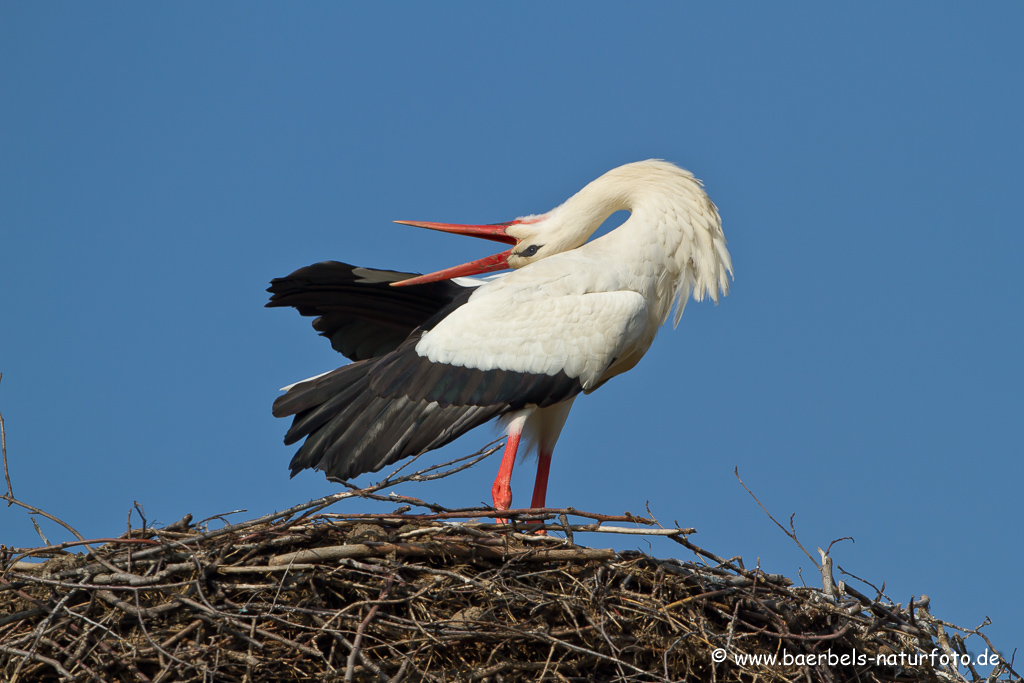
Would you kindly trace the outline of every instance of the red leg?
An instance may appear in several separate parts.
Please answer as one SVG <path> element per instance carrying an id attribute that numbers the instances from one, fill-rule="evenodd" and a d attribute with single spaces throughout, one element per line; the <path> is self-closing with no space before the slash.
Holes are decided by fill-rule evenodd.
<path id="1" fill-rule="evenodd" d="M 531 507 L 537 509 L 546 507 L 546 492 L 551 459 L 551 452 L 546 452 L 542 449 L 538 454 L 538 465 Z M 542 526 L 536 533 L 545 536 L 546 532 Z"/>
<path id="2" fill-rule="evenodd" d="M 531 506 L 531 508 L 545 508 L 546 492 L 551 459 L 551 453 L 542 451 L 538 455 L 538 464 L 537 473 Z"/>
<path id="3" fill-rule="evenodd" d="M 522 415 L 512 420 L 509 426 L 508 435 L 505 449 L 496 479 L 492 487 L 492 496 L 495 508 L 499 510 L 506 510 L 510 508 L 512 500 L 512 493 L 510 483 L 521 435 L 527 416 Z M 503 523 L 507 520 L 499 519 L 499 522 Z"/>

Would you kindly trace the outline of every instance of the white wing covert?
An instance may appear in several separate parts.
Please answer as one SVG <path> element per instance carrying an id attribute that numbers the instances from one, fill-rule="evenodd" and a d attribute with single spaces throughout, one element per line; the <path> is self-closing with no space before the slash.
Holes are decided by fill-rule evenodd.
<path id="1" fill-rule="evenodd" d="M 612 361 L 642 338 L 648 319 L 647 303 L 640 294 L 630 291 L 595 292 L 543 297 L 509 306 L 508 299 L 522 296 L 522 290 L 473 297 L 421 337 L 415 348 L 417 354 L 436 363 L 485 370 L 497 369 L 525 373 L 553 375 L 562 372 L 570 378 L 578 378 L 585 392 L 595 387 Z"/>

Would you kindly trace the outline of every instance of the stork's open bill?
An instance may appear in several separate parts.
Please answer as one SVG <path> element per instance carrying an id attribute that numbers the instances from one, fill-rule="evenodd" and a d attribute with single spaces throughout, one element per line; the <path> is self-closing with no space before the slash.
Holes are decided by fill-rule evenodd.
<path id="1" fill-rule="evenodd" d="M 692 174 L 665 161 L 649 160 L 613 168 L 551 211 L 498 224 L 473 226 L 402 221 L 411 225 L 491 239 L 515 245 L 506 252 L 425 276 L 361 268 L 337 262 L 318 263 L 271 282 L 269 306 L 293 306 L 304 316 L 317 316 L 312 325 L 353 363 L 291 386 L 273 403 L 274 416 L 295 416 L 284 443 L 305 441 L 291 461 L 292 476 L 309 467 L 333 477 L 347 479 L 447 443 L 473 428 L 500 416 L 507 422 L 508 439 L 492 493 L 495 509 L 509 509 L 512 499 L 510 480 L 522 436 L 537 444 L 539 462 L 531 507 L 544 507 L 552 451 L 575 399 L 637 365 L 675 305 L 676 326 L 690 296 L 698 301 L 727 294 L 732 267 L 717 209 Z M 597 239 L 586 241 L 611 214 L 621 209 L 632 213 L 620 227 Z M 479 281 L 463 277 L 510 267 L 513 272 Z"/>

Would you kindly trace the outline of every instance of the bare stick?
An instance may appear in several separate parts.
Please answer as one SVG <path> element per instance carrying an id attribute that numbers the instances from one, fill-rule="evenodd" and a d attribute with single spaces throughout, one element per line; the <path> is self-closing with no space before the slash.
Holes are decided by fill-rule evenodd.
<path id="1" fill-rule="evenodd" d="M 832 571 L 833 563 L 833 559 L 828 555 L 827 551 L 823 551 L 819 546 L 818 551 L 821 558 L 821 564 L 820 568 L 822 577 L 823 592 L 830 597 L 837 599 L 840 597 L 836 587 Z"/>
<path id="2" fill-rule="evenodd" d="M 69 681 L 73 681 L 74 677 L 57 661 L 53 659 L 45 657 L 36 653 L 5 646 L 0 643 L 0 651 L 16 655 L 20 655 L 31 659 L 38 662 L 44 663 L 52 667 L 64 678 Z"/>
<path id="3" fill-rule="evenodd" d="M 348 514 L 340 513 L 326 513 L 321 517 L 342 520 L 380 520 L 397 519 L 421 522 L 439 520 L 490 517 L 496 510 L 490 506 L 485 507 L 465 508 L 433 514 L 357 513 Z M 542 521 L 555 518 L 562 514 L 588 518 L 600 522 L 633 522 L 646 525 L 654 525 L 655 521 L 629 514 L 621 515 L 607 515 L 577 510 L 573 508 L 524 508 L 501 511 L 501 515 L 521 521 Z M 669 529 L 664 535 L 693 534 L 697 530 L 690 528 Z M 507 524 L 481 523 L 481 526 L 507 529 Z M 654 530 L 653 535 L 661 535 L 660 530 Z"/>
<path id="4" fill-rule="evenodd" d="M 380 601 L 385 599 L 393 583 L 393 575 L 388 580 L 382 589 L 378 599 L 378 604 L 373 605 L 366 616 L 360 623 L 357 629 L 347 663 L 344 679 L 346 683 L 353 680 L 354 668 L 356 659 L 359 654 L 365 630 L 367 626 L 373 619 L 377 613 L 380 606 Z"/>
<path id="5" fill-rule="evenodd" d="M 795 542 L 816 567 L 820 570 L 821 568 L 817 561 L 811 555 L 802 545 L 797 538 L 793 524 L 795 513 L 790 517 L 790 526 L 792 532 L 788 530 L 771 515 L 760 501 L 745 484 L 739 475 L 737 466 L 734 471 L 736 477 L 742 486 L 771 520 L 789 537 Z"/>
<path id="6" fill-rule="evenodd" d="M 71 533 L 80 541 L 85 541 L 86 539 L 67 523 L 60 519 L 40 509 L 25 503 L 14 498 L 13 496 L 5 494 L 1 498 L 7 501 L 9 505 L 14 504 L 18 505 L 34 513 L 42 516 L 53 521 L 63 527 Z"/>
<path id="7" fill-rule="evenodd" d="M 467 467 L 472 465 L 499 450 L 504 445 L 498 443 L 503 441 L 504 436 L 487 444 L 476 453 L 461 457 L 443 464 L 431 466 L 413 474 L 413 480 L 417 481 L 429 479 L 419 479 L 416 475 L 422 475 L 444 467 L 447 467 L 475 457 L 477 454 L 484 453 L 482 457 L 472 461 Z M 427 451 L 418 454 L 389 474 L 382 480 L 381 485 L 385 486 L 405 468 L 410 465 Z M 466 467 L 461 467 L 453 472 L 461 471 Z"/>
<path id="8" fill-rule="evenodd" d="M 6 441 L 4 421 L 1 413 L 0 415 L 0 448 L 2 448 L 2 453 L 4 473 L 7 486 L 8 503 L 8 507 L 12 506 L 13 493 L 11 481 L 9 474 L 6 446 Z M 0 373 L 0 381 L 2 381 L 3 373 Z"/>

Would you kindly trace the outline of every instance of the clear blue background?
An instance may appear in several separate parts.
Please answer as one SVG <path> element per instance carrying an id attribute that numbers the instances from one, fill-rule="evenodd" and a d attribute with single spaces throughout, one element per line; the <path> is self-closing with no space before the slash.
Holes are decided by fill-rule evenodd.
<path id="1" fill-rule="evenodd" d="M 816 583 L 812 565 L 757 507 L 732 476 L 734 467 L 781 521 L 791 514 L 809 550 L 844 535 L 856 538 L 833 549 L 840 567 L 876 582 L 901 603 L 925 592 L 942 618 L 970 627 L 993 618 L 989 634 L 1007 654 L 1024 643 L 1021 528 L 1022 374 L 1021 197 L 1024 139 L 1024 5 L 994 2 L 980 5 L 887 3 L 857 6 L 645 3 L 379 5 L 331 4 L 2 4 L 0 16 L 0 399 L 15 495 L 73 523 L 87 537 L 117 535 L 136 500 L 154 522 L 247 508 L 250 517 L 338 490 L 314 472 L 288 480 L 285 423 L 269 414 L 278 387 L 332 368 L 343 360 L 293 310 L 264 310 L 268 280 L 325 258 L 393 269 L 432 270 L 491 253 L 495 245 L 393 225 L 392 219 L 493 222 L 551 209 L 598 174 L 625 162 L 659 156 L 695 171 L 720 209 L 737 272 L 732 294 L 719 305 L 690 303 L 678 330 L 665 329 L 639 368 L 577 402 L 553 462 L 550 504 L 612 513 L 645 511 L 699 530 L 693 541 L 719 554 Z M 488 500 L 498 458 L 435 486 L 408 486 L 401 491 L 457 507 Z M 11 546 L 40 543 L 24 511 L 2 508 L 0 541 Z M 687 557 L 672 543 L 590 538 L 584 542 Z M 494 435 L 482 427 L 429 461 L 472 452 Z M 533 463 L 516 470 L 516 503 L 529 502 Z M 346 501 L 338 510 L 361 511 L 367 504 Z M 67 535 L 45 523 L 51 541 Z"/>

